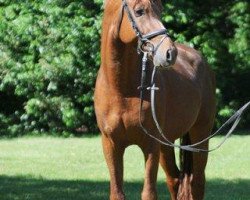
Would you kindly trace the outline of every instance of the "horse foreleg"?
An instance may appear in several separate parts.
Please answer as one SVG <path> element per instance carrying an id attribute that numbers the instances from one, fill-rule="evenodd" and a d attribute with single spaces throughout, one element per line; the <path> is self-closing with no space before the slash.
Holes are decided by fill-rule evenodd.
<path id="1" fill-rule="evenodd" d="M 159 144 L 153 143 L 150 142 L 150 143 L 141 147 L 144 154 L 145 160 L 145 177 L 143 189 L 142 194 L 142 200 L 157 200 L 157 195 L 156 186 L 157 176 L 159 161 L 159 153 L 160 147 L 159 149 Z"/>
<path id="2" fill-rule="evenodd" d="M 163 146 L 161 146 L 160 161 L 160 163 L 166 175 L 166 181 L 171 197 L 172 200 L 176 200 L 177 198 L 178 189 L 179 183 L 179 170 L 176 164 L 175 154 L 174 152 L 174 148 Z"/>
<path id="3" fill-rule="evenodd" d="M 115 142 L 110 138 L 103 135 L 102 138 L 103 150 L 107 165 L 109 170 L 110 176 L 110 200 L 124 200 L 125 196 L 123 190 L 123 157 L 125 149 L 125 147 L 123 147 L 116 142 Z"/>

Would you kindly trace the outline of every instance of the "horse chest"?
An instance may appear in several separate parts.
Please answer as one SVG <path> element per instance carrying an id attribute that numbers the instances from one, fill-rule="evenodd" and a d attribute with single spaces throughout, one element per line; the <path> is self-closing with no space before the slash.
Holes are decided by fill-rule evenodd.
<path id="1" fill-rule="evenodd" d="M 99 112 L 98 117 L 98 123 L 101 130 L 105 135 L 111 136 L 116 135 L 114 136 L 121 135 L 128 136 L 128 134 L 133 134 L 136 132 L 140 131 L 139 120 L 140 101 L 136 98 L 134 99 L 130 99 L 132 98 L 126 99 L 124 98 L 122 101 L 106 105 L 103 110 Z M 146 102 L 143 107 L 144 112 L 147 113 L 150 109 L 150 105 Z M 143 120 L 147 117 L 143 116 Z"/>

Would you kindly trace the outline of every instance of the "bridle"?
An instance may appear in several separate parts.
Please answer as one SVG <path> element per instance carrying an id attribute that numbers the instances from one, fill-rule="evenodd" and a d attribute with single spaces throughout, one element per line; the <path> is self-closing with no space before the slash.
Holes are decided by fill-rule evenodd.
<path id="1" fill-rule="evenodd" d="M 147 51 L 142 47 L 146 44 L 149 44 L 151 47 L 151 49 L 146 52 L 154 54 L 155 54 L 158 49 L 165 39 L 169 36 L 167 32 L 167 29 L 163 28 L 163 29 L 156 30 L 152 32 L 146 34 L 142 34 L 135 20 L 134 19 L 132 14 L 129 8 L 126 0 L 122 0 L 122 12 L 123 14 L 124 10 L 126 11 L 128 18 L 136 35 L 138 39 L 138 45 L 137 50 L 140 55 L 141 52 L 145 52 Z M 154 49 L 154 47 L 151 43 L 150 40 L 157 36 L 159 36 L 162 35 L 163 37 L 160 41 L 156 46 Z"/>
<path id="2" fill-rule="evenodd" d="M 194 144 L 188 145 L 178 145 L 174 143 L 167 139 L 164 133 L 159 124 L 156 113 L 155 96 L 155 91 L 160 89 L 156 85 L 155 80 L 155 76 L 157 71 L 157 67 L 155 65 L 151 76 L 151 84 L 149 87 L 146 83 L 148 54 L 151 53 L 155 54 L 159 47 L 167 37 L 169 37 L 165 28 L 148 33 L 143 35 L 139 29 L 127 4 L 126 0 L 122 0 L 122 13 L 126 11 L 129 20 L 135 33 L 138 38 L 138 45 L 137 50 L 139 54 L 143 52 L 142 62 L 141 83 L 138 88 L 140 91 L 140 105 L 139 120 L 140 126 L 145 134 L 147 135 L 161 144 L 167 146 L 193 152 L 201 152 L 205 153 L 213 151 L 217 149 L 222 146 L 236 128 L 241 119 L 241 117 L 244 112 L 250 105 L 250 101 L 243 106 L 220 127 L 217 131 L 206 138 L 201 140 L 201 141 Z M 150 91 L 151 110 L 153 119 L 158 131 L 160 133 L 161 139 L 149 133 L 143 124 L 142 116 L 144 96 L 144 92 L 147 90 Z M 207 141 L 220 133 L 222 129 L 228 126 L 229 124 L 233 124 L 229 131 L 227 133 L 224 138 L 217 146 L 213 148 L 208 150 L 199 148 L 196 147 Z M 151 39 L 162 34 L 164 36 L 154 49 L 154 46 L 150 42 Z M 148 51 L 144 50 L 142 46 L 146 44 L 144 43 L 150 44 L 153 48 Z"/>

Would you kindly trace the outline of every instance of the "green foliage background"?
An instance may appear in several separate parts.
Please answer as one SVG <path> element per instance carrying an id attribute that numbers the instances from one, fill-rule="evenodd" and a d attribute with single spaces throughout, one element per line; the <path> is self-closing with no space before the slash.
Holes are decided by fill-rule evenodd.
<path id="1" fill-rule="evenodd" d="M 14 136 L 31 132 L 54 132 L 61 135 L 78 134 L 96 131 L 96 126 L 93 105 L 93 93 L 96 74 L 100 64 L 100 56 L 99 52 L 100 42 L 100 31 L 102 11 L 102 0 L 93 1 L 81 0 L 0 0 L 0 135 Z M 175 40 L 189 45 L 199 49 L 217 74 L 218 115 L 217 120 L 218 126 L 239 107 L 250 99 L 250 2 L 246 0 L 213 0 L 209 1 L 193 0 L 188 1 L 182 0 L 163 1 L 164 9 L 163 20 L 170 33 Z M 243 128 L 250 128 L 250 113 L 244 116 Z"/>

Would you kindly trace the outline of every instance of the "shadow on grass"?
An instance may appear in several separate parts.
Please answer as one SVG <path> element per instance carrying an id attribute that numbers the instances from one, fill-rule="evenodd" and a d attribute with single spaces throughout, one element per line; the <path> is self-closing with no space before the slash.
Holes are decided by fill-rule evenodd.
<path id="1" fill-rule="evenodd" d="M 0 199 L 3 200 L 72 200 L 103 200 L 108 199 L 109 191 L 109 183 L 104 181 L 105 182 L 94 182 L 81 180 L 77 181 L 59 180 L 52 180 L 36 179 L 25 177 L 18 177 L 0 176 Z M 213 199 L 228 200 L 245 200 L 249 199 L 250 195 L 250 180 L 236 180 L 230 181 L 219 179 L 214 180 L 209 180 L 207 184 L 207 188 L 206 197 L 207 200 Z M 125 183 L 125 192 L 128 200 L 136 200 L 140 199 L 140 194 L 142 187 L 142 183 L 138 182 L 132 183 Z M 164 183 L 159 181 L 158 186 L 159 199 L 170 199 Z"/>

